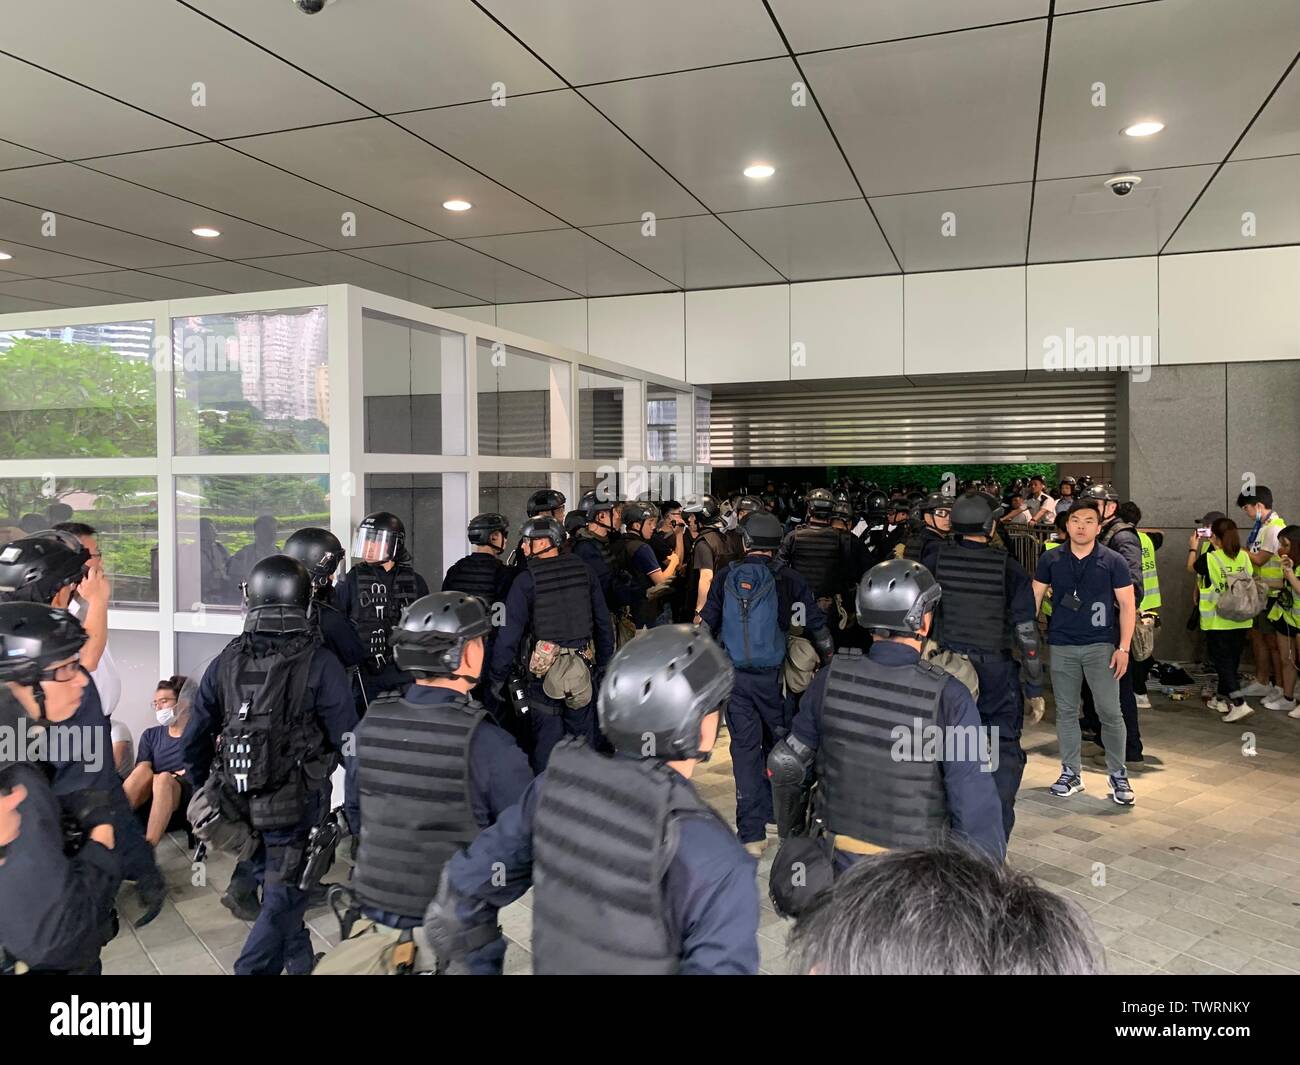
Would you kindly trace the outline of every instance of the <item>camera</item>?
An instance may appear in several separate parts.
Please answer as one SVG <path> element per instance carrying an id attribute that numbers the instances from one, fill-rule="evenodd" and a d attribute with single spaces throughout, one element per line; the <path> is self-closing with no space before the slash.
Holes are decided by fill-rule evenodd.
<path id="1" fill-rule="evenodd" d="M 1127 196 L 1142 179 L 1138 174 L 1117 175 L 1106 180 L 1105 185 L 1117 196 Z"/>
<path id="2" fill-rule="evenodd" d="M 295 6 L 302 12 L 309 15 L 316 14 L 323 10 L 329 0 L 294 0 Z"/>

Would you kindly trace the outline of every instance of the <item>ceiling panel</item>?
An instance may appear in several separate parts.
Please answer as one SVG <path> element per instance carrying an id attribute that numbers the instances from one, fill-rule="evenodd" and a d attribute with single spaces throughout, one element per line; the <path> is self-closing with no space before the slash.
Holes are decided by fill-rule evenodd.
<path id="1" fill-rule="evenodd" d="M 867 195 L 872 196 L 1032 180 L 1046 22 L 1039 21 L 810 55 L 800 61 Z"/>
<path id="2" fill-rule="evenodd" d="M 594 227 L 588 231 L 596 238 L 683 288 L 719 288 L 781 281 L 782 277 L 719 220 L 709 215 L 656 220 L 653 235 L 643 235 L 643 224 L 632 223 Z"/>
<path id="3" fill-rule="evenodd" d="M 812 99 L 803 106 L 792 106 L 792 85 L 799 80 L 796 66 L 787 58 L 599 86 L 583 90 L 592 101 L 714 212 L 850 198 L 859 192 Z M 756 161 L 773 165 L 777 173 L 765 180 L 744 178 L 743 169 Z"/>
<path id="4" fill-rule="evenodd" d="M 0 221 L 0 248 L 14 257 L 3 262 L 7 274 L 17 275 L 13 279 L 35 277 L 55 277 L 67 274 L 92 272 L 104 270 L 104 264 L 67 255 L 51 252 L 43 248 L 20 244 L 6 237 L 10 231 Z M 6 204 L 0 201 L 0 217 L 4 216 Z"/>
<path id="5" fill-rule="evenodd" d="M 137 302 L 136 298 L 128 294 L 106 291 L 48 279 L 34 279 L 0 284 L 0 296 L 11 296 L 58 303 L 68 307 L 95 306 L 127 302 Z"/>
<path id="6" fill-rule="evenodd" d="M 1024 264 L 1030 205 L 1031 183 L 1024 183 L 875 198 L 871 204 L 906 272 L 918 272 Z"/>
<path id="7" fill-rule="evenodd" d="M 300 287 L 312 284 L 307 278 L 288 275 L 282 272 L 274 272 L 243 263 L 219 261 L 215 262 L 157 268 L 151 272 L 183 281 L 236 293 L 241 292 L 264 291 Z"/>
<path id="8" fill-rule="evenodd" d="M 22 106 L 7 106 L 0 111 L 0 135 L 56 157 L 72 158 L 180 144 L 197 140 L 192 133 L 11 57 L 0 54 L 0 99 L 22 102 Z"/>
<path id="9" fill-rule="evenodd" d="M 898 266 L 864 200 L 858 199 L 739 212 L 722 215 L 723 221 L 787 278 L 796 281 L 840 277 L 898 273 Z"/>
<path id="10" fill-rule="evenodd" d="M 1243 159 L 1300 153 L 1300 63 L 1296 64 L 1245 135 L 1233 154 L 1232 159 Z"/>
<path id="11" fill-rule="evenodd" d="M 140 268 L 171 264 L 210 261 L 211 256 L 67 216 L 55 216 L 54 234 L 45 236 L 41 209 L 0 199 L 0 238 L 18 242 L 35 251 L 34 264 L 66 260 L 55 270 L 40 269 L 20 271 L 38 276 L 96 271 L 107 267 Z M 9 248 L 16 255 L 10 269 L 17 269 L 18 250 Z M 24 251 L 23 262 L 32 261 L 32 251 Z"/>
<path id="12" fill-rule="evenodd" d="M 529 298 L 538 299 L 571 299 L 576 293 L 559 285 L 533 276 L 472 248 L 450 241 L 438 241 L 390 247 L 358 250 L 357 256 L 382 265 L 473 296 L 469 302 L 499 302 L 495 294 L 501 292 L 516 294 L 522 292 L 544 293 Z M 516 295 L 509 301 L 520 302 L 525 298 Z"/>
<path id="13" fill-rule="evenodd" d="M 59 308 L 65 306 L 65 304 L 14 297 L 0 294 L 0 313 L 13 313 L 31 311 L 39 311 Z"/>
<path id="14" fill-rule="evenodd" d="M 107 290 L 130 295 L 140 300 L 158 300 L 222 294 L 223 290 L 188 283 L 161 276 L 133 271 L 114 271 L 67 276 L 58 279 L 66 283 Z"/>
<path id="15" fill-rule="evenodd" d="M 593 297 L 664 291 L 672 286 L 669 282 L 578 230 L 568 229 L 475 239 L 465 242 L 471 247 L 553 281 L 583 295 Z"/>
<path id="16" fill-rule="evenodd" d="M 793 48 L 797 52 L 892 40 L 1029 18 L 1046 17 L 1049 0 L 980 0 L 979 4 L 964 0 L 873 0 L 869 3 L 846 3 L 842 0 L 771 0 L 772 7 Z"/>
<path id="17" fill-rule="evenodd" d="M 226 146 L 212 143 L 98 159 L 84 165 L 217 210 L 277 229 L 327 247 L 344 248 L 430 239 L 427 231 L 265 163 Z M 343 212 L 355 213 L 355 236 L 343 236 Z"/>
<path id="18" fill-rule="evenodd" d="M 314 284 L 348 283 L 390 295 L 429 305 L 443 306 L 465 304 L 469 294 L 462 290 L 449 288 L 339 252 L 325 252 L 306 255 L 256 260 L 249 264 L 265 269 L 281 271 L 302 277 Z M 556 298 L 553 294 L 539 298 Z"/>
<path id="19" fill-rule="evenodd" d="M 1300 243 L 1300 155 L 1229 162 L 1220 170 L 1175 235 L 1167 250 L 1171 252 L 1211 250 Z M 1245 233 L 1248 223 L 1253 232 L 1249 237 Z"/>
<path id="20" fill-rule="evenodd" d="M 51 157 L 11 142 L 0 140 L 0 170 L 32 165 L 54 161 Z"/>
<path id="21" fill-rule="evenodd" d="M 46 210 L 120 227 L 131 232 L 225 257 L 235 257 L 294 252 L 311 248 L 306 242 L 133 184 L 71 163 L 64 163 L 0 173 L 0 195 Z M 217 228 L 222 236 L 208 240 L 194 235 L 190 230 L 205 225 Z"/>
<path id="22" fill-rule="evenodd" d="M 584 226 L 635 220 L 648 211 L 662 218 L 699 212 L 702 206 L 660 167 L 575 92 L 565 91 L 510 100 L 504 108 L 488 103 L 426 111 L 399 117 L 399 123 L 574 225 Z"/>
<path id="23" fill-rule="evenodd" d="M 157 0 L 115 0 L 111 3 L 87 3 L 82 0 L 6 0 L 4 10 L 6 51 L 207 136 L 221 138 L 358 117 L 368 112 L 338 93 L 180 3 Z M 195 84 L 202 84 L 203 106 L 195 106 Z"/>
<path id="24" fill-rule="evenodd" d="M 1136 3 L 1149 3 L 1156 2 L 1156 0 L 1056 0 L 1054 12 L 1057 16 L 1103 8 L 1125 6 Z"/>
<path id="25" fill-rule="evenodd" d="M 544 0 L 484 0 L 483 5 L 572 84 L 621 79 L 739 61 L 785 55 L 785 49 L 762 4 L 754 0 L 653 0 Z"/>
<path id="26" fill-rule="evenodd" d="M 1244 5 L 1216 0 L 1162 0 L 1158 3 L 1113 8 L 1064 18 L 1054 25 L 1039 161 L 1039 178 L 1055 178 L 1222 161 L 1300 47 L 1300 5 L 1293 0 L 1258 0 Z M 1120 131 L 1129 125 L 1145 118 L 1163 121 L 1167 128 L 1151 138 L 1129 138 Z M 1106 86 L 1106 107 L 1093 107 L 1093 84 Z"/>
<path id="27" fill-rule="evenodd" d="M 560 221 L 386 119 L 370 120 L 282 133 L 235 141 L 236 148 L 371 204 L 443 236 L 468 237 L 551 228 L 561 225 Z M 465 199 L 475 206 L 469 211 L 458 213 L 445 210 L 441 203 L 454 198 Z"/>
<path id="28" fill-rule="evenodd" d="M 1101 178 L 1093 177 L 1039 181 L 1035 190 L 1030 250 L 1030 262 L 1053 262 L 1156 254 L 1215 170 L 1212 165 L 1142 172 L 1143 182 L 1126 197 L 1118 197 L 1105 188 Z"/>
<path id="29" fill-rule="evenodd" d="M 563 82 L 468 0 L 368 0 L 335 4 L 315 17 L 305 17 L 287 0 L 191 0 L 197 8 L 370 107 L 384 113 L 488 99 L 499 81 L 510 96 L 560 87 Z"/>

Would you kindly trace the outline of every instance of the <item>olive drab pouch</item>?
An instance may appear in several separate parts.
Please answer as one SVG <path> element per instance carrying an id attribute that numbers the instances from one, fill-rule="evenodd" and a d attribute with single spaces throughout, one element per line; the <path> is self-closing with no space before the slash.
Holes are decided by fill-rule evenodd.
<path id="1" fill-rule="evenodd" d="M 1134 661 L 1145 661 L 1151 658 L 1154 651 L 1155 636 L 1159 625 L 1159 616 L 1150 612 L 1144 612 L 1139 616 L 1132 635 L 1131 644 L 1132 657 Z"/>
<path id="2" fill-rule="evenodd" d="M 921 653 L 922 660 L 930 662 L 956 678 L 970 691 L 973 699 L 978 700 L 979 694 L 979 678 L 977 670 L 969 657 L 958 652 L 942 649 L 934 640 L 926 640 Z"/>
<path id="3" fill-rule="evenodd" d="M 637 632 L 636 625 L 632 618 L 629 610 L 626 608 L 616 615 L 614 629 L 615 645 L 617 650 L 635 638 Z"/>
<path id="4" fill-rule="evenodd" d="M 591 702 L 593 690 L 592 676 L 587 660 L 579 650 L 560 647 L 558 657 L 543 679 L 543 692 L 555 701 L 563 701 L 569 709 L 581 709 Z"/>
<path id="5" fill-rule="evenodd" d="M 793 627 L 787 637 L 787 653 L 782 669 L 782 678 L 785 690 L 789 693 L 803 693 L 811 683 L 820 664 L 820 659 L 814 645 L 801 634 L 802 630 Z"/>

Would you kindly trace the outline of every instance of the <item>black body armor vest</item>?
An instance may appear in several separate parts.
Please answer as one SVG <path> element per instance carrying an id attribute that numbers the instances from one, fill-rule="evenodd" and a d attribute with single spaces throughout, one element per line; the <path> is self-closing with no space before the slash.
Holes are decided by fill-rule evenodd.
<path id="1" fill-rule="evenodd" d="M 1009 558 L 1006 552 L 995 548 L 971 549 L 950 542 L 941 546 L 937 553 L 934 576 L 942 588 L 942 596 L 938 605 L 936 638 L 945 647 L 960 650 L 990 652 L 1009 650 L 1012 646 L 1006 598 L 1006 571 Z"/>
<path id="2" fill-rule="evenodd" d="M 829 526 L 809 525 L 796 529 L 793 533 L 788 564 L 803 576 L 816 598 L 828 598 L 841 591 L 845 583 L 843 559 L 844 549 L 841 532 Z"/>
<path id="3" fill-rule="evenodd" d="M 497 557 L 484 552 L 475 552 L 454 563 L 449 569 L 443 582 L 442 591 L 456 591 L 479 597 L 490 607 L 494 600 L 504 567 Z"/>
<path id="4" fill-rule="evenodd" d="M 404 610 L 419 597 L 414 571 L 400 564 L 388 572 L 379 565 L 362 563 L 352 568 L 356 583 L 355 594 L 351 600 L 350 616 L 368 653 L 363 667 L 371 674 L 381 674 L 392 657 L 390 637 Z"/>
<path id="5" fill-rule="evenodd" d="M 546 558 L 530 558 L 528 564 L 535 586 L 532 626 L 534 639 L 564 644 L 593 639 L 593 625 L 590 584 L 591 571 L 580 557 L 568 553 Z"/>

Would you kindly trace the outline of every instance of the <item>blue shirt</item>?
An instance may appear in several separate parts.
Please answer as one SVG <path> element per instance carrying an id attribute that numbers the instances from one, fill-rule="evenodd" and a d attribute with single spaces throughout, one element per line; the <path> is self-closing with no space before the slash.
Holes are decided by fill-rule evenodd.
<path id="1" fill-rule="evenodd" d="M 683 817 L 677 822 L 678 845 L 664 876 L 662 890 L 669 925 L 681 935 L 681 974 L 755 974 L 759 967 L 757 939 L 759 909 L 754 860 L 746 853 L 731 830 L 713 817 Z M 520 803 L 506 811 L 500 819 L 448 863 L 444 875 L 458 917 L 468 928 L 495 922 L 497 911 L 521 897 L 532 884 L 533 826 L 540 794 L 546 780 L 545 772 L 532 782 Z M 472 971 L 499 972 L 500 956 L 491 957 L 486 950 L 471 954 L 467 961 Z"/>
<path id="2" fill-rule="evenodd" d="M 155 773 L 177 772 L 186 768 L 182 748 L 182 736 L 176 738 L 170 734 L 167 726 L 157 725 L 146 729 L 140 738 L 136 764 L 146 763 L 150 764 Z"/>
<path id="3" fill-rule="evenodd" d="M 992 775 L 985 761 L 962 759 L 940 763 L 952 831 L 1001 861 L 1005 857 L 1006 843 L 1001 804 Z M 801 700 L 799 710 L 793 721 L 791 731 L 798 740 L 815 751 L 820 746 L 822 711 L 830 669 L 819 670 Z M 955 678 L 950 678 L 941 693 L 936 722 L 942 729 L 959 728 L 965 730 L 982 727 L 977 706 L 968 689 Z M 867 654 L 873 661 L 885 666 L 900 666 L 918 662 L 921 656 L 917 650 L 897 642 L 876 639 Z"/>
<path id="4" fill-rule="evenodd" d="M 60 724 L 66 729 L 79 731 L 82 737 L 81 758 L 63 762 L 51 760 L 54 771 L 51 786 L 56 795 L 67 795 L 81 790 L 92 789 L 110 792 L 121 791 L 122 780 L 117 773 L 112 752 L 111 719 L 105 716 L 96 685 L 90 679 L 83 690 L 82 700 L 73 716 Z"/>
<path id="5" fill-rule="evenodd" d="M 1079 646 L 1101 643 L 1117 644 L 1118 639 L 1118 609 L 1115 598 L 1116 590 L 1134 586 L 1130 570 L 1122 555 L 1096 542 L 1091 552 L 1082 558 L 1076 558 L 1068 541 L 1058 549 L 1044 552 L 1039 560 L 1034 577 L 1035 581 L 1051 586 L 1053 607 L 1048 630 L 1048 643 L 1057 646 Z M 1066 605 L 1076 594 L 1080 603 L 1073 609 Z"/>

